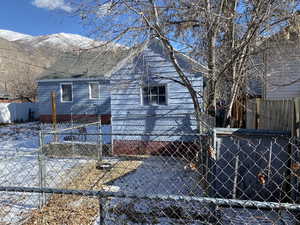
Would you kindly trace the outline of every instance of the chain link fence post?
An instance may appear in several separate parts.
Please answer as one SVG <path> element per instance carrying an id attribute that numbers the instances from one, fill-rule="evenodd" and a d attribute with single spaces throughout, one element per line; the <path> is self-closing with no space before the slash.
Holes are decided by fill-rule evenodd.
<path id="1" fill-rule="evenodd" d="M 45 163 L 44 148 L 43 150 L 44 144 L 44 135 L 42 131 L 40 131 L 39 134 L 39 145 L 40 147 L 38 153 L 38 162 L 39 180 L 39 186 L 40 188 L 44 188 L 46 187 L 45 182 L 46 177 L 45 179 L 46 172 Z M 39 200 L 39 207 L 42 208 L 46 201 L 46 197 L 45 193 L 41 193 Z"/>
<path id="2" fill-rule="evenodd" d="M 99 215 L 100 213 L 99 225 L 105 225 L 105 198 L 101 197 L 99 197 Z"/>
<path id="3" fill-rule="evenodd" d="M 98 140 L 99 138 L 98 142 L 99 146 L 98 147 L 98 161 L 99 165 L 101 164 L 103 149 L 103 144 L 102 131 L 102 127 L 101 118 L 99 115 L 98 131 L 99 133 Z"/>

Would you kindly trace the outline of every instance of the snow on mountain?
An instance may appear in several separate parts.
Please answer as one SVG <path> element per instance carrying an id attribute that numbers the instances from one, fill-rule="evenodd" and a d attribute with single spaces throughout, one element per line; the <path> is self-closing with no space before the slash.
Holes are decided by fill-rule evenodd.
<path id="1" fill-rule="evenodd" d="M 0 30 L 0 38 L 6 39 L 6 40 L 10 41 L 14 41 L 25 38 L 29 38 L 32 37 L 32 36 L 16 32 L 7 30 Z"/>
<path id="2" fill-rule="evenodd" d="M 61 33 L 57 33 L 59 34 L 46 35 L 44 36 L 28 37 L 21 39 L 17 41 L 24 44 L 29 44 L 34 47 L 54 47 L 58 48 L 62 50 L 67 50 L 79 48 L 90 48 L 94 46 L 98 46 L 103 43 L 97 42 L 93 40 L 79 35 L 73 34 Z"/>
<path id="3" fill-rule="evenodd" d="M 86 49 L 95 48 L 103 45 L 104 42 L 92 40 L 92 39 L 76 34 L 62 33 L 48 35 L 34 36 L 18 33 L 13 31 L 5 30 L 0 30 L 0 37 L 10 41 L 14 41 L 34 48 L 44 47 L 48 47 L 64 51 L 70 51 L 80 49 Z M 113 44 L 109 44 L 109 48 L 125 47 L 115 43 Z"/>

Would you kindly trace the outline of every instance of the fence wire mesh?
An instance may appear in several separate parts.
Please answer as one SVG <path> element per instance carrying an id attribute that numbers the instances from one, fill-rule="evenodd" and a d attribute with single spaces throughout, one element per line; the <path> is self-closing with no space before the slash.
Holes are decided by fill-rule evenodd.
<path id="1" fill-rule="evenodd" d="M 73 123 L 71 124 L 60 124 L 53 130 L 47 125 L 33 125 L 43 129 L 38 137 L 35 132 L 35 140 L 40 142 L 39 148 L 33 148 L 29 151 L 24 150 L 14 151 L 7 149 L 1 149 L 0 172 L 0 224 L 107 224 L 225 224 L 300 224 L 299 188 L 300 164 L 300 140 L 290 137 L 288 133 L 280 132 L 227 129 L 215 129 L 213 134 L 181 133 L 140 133 L 136 132 L 118 133 L 107 130 L 99 123 Z"/>

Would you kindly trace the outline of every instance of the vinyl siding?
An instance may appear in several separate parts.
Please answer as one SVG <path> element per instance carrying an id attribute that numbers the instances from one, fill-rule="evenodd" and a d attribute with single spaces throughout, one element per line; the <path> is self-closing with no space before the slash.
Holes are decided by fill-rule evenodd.
<path id="1" fill-rule="evenodd" d="M 147 48 L 137 57 L 136 57 L 123 68 L 112 75 L 111 80 L 112 89 L 111 94 L 112 126 L 113 133 L 121 133 L 125 135 L 114 135 L 113 140 L 131 140 L 154 141 L 168 141 L 183 140 L 182 133 L 191 133 L 195 132 L 196 126 L 196 121 L 193 115 L 194 110 L 192 100 L 186 88 L 175 82 L 168 79 L 162 79 L 161 76 L 169 78 L 179 79 L 175 69 L 169 61 L 162 55 L 157 53 L 156 49 Z M 166 85 L 167 95 L 167 105 L 142 105 L 141 100 L 141 87 L 148 86 L 155 86 Z M 190 78 L 195 89 L 203 92 L 203 81 L 202 76 L 187 73 Z M 167 134 L 176 135 L 174 136 L 160 136 L 156 134 Z M 145 133 L 153 135 L 151 136 L 137 135 Z M 126 134 L 138 134 L 135 136 L 126 136 Z M 184 138 L 185 142 L 188 139 Z"/>
<path id="2" fill-rule="evenodd" d="M 299 41 L 293 42 L 289 40 L 285 40 L 278 43 L 274 43 L 274 46 L 272 46 L 270 51 L 266 54 L 266 83 L 265 87 L 266 99 L 273 100 L 277 100 L 290 99 L 296 97 L 300 97 L 300 80 L 299 82 L 300 74 L 300 45 Z M 292 82 L 298 79 L 298 82 L 294 83 Z M 284 85 L 288 83 L 290 85 Z"/>
<path id="3" fill-rule="evenodd" d="M 106 114 L 110 114 L 110 89 L 108 81 L 99 81 L 95 80 L 93 81 L 82 81 L 62 82 L 64 81 L 57 82 L 53 81 L 49 82 L 39 82 L 38 87 L 39 109 L 40 115 L 47 115 L 51 114 L 51 92 L 55 90 L 57 97 L 56 101 L 57 107 L 57 114 L 63 114 L 84 115 L 93 115 L 97 113 L 102 115 Z M 60 83 L 72 83 L 73 91 L 73 102 L 61 102 Z M 89 99 L 89 82 L 100 82 L 100 99 Z"/>

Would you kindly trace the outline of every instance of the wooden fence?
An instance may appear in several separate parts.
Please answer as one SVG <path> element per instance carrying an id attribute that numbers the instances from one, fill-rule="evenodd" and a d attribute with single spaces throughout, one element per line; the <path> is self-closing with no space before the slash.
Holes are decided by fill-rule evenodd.
<path id="1" fill-rule="evenodd" d="M 246 124 L 246 129 L 262 129 L 273 130 L 290 131 L 298 136 L 299 136 L 300 107 L 300 98 L 297 98 L 289 100 L 272 100 L 254 99 L 247 101 Z"/>

